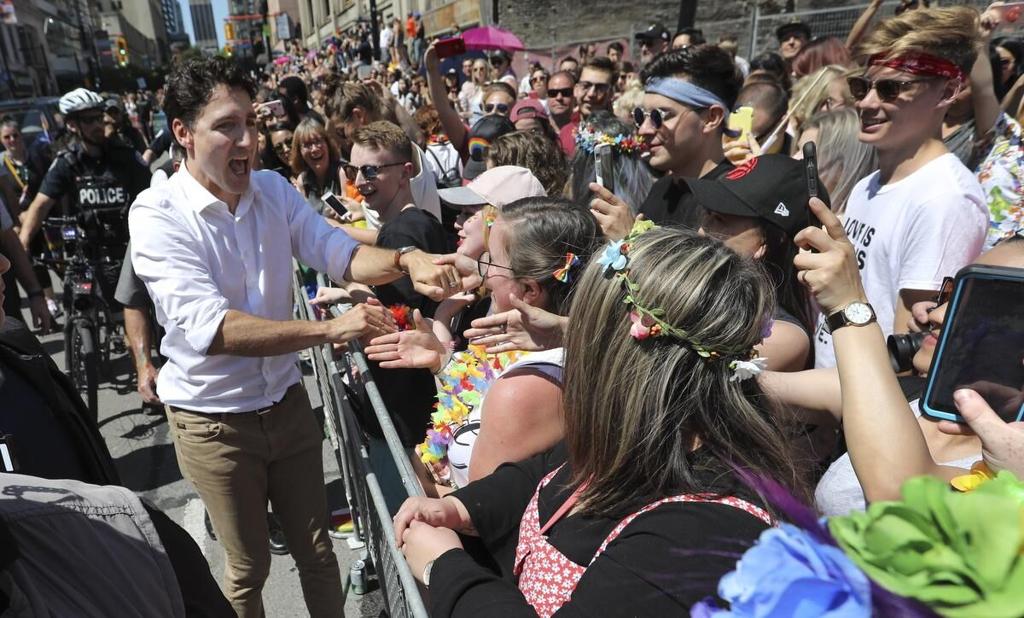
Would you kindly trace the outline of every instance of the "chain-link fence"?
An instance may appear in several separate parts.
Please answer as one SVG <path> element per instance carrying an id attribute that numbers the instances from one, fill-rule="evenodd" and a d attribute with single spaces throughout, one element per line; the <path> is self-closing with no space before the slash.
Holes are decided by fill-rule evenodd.
<path id="1" fill-rule="evenodd" d="M 355 549 L 363 549 L 363 569 L 356 563 L 346 587 L 350 591 L 359 592 L 360 579 L 365 586 L 373 574 L 381 591 L 386 615 L 397 618 L 426 618 L 427 613 L 419 587 L 396 543 L 392 526 L 392 519 L 378 480 L 371 468 L 366 441 L 357 419 L 355 408 L 369 406 L 379 422 L 391 455 L 409 496 L 422 495 L 422 491 L 367 367 L 365 357 L 353 348 L 338 360 L 334 359 L 333 346 L 327 344 L 310 350 L 314 378 L 323 404 L 326 430 L 345 482 L 345 491 L 353 521 L 353 536 L 349 545 Z M 310 312 L 300 279 L 297 275 L 295 284 L 298 319 L 318 319 Z M 342 311 L 335 307 L 331 313 L 336 317 Z M 319 284 L 326 284 L 321 274 Z"/>

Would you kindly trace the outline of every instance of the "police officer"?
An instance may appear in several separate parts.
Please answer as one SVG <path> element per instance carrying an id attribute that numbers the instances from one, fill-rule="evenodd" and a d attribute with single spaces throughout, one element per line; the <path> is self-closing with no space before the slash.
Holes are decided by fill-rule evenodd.
<path id="1" fill-rule="evenodd" d="M 127 224 L 127 210 L 135 197 L 149 185 L 150 171 L 137 152 L 120 140 L 106 137 L 104 123 L 104 100 L 97 94 L 84 88 L 80 88 L 61 96 L 58 106 L 73 137 L 67 148 L 58 153 L 46 174 L 39 191 L 23 215 L 20 241 L 27 247 L 54 204 L 66 195 L 69 199 L 70 213 L 83 216 L 92 259 L 109 258 L 110 267 L 97 271 L 99 286 L 106 301 L 114 304 L 113 294 L 128 239 Z M 122 208 L 121 212 L 111 209 Z"/>

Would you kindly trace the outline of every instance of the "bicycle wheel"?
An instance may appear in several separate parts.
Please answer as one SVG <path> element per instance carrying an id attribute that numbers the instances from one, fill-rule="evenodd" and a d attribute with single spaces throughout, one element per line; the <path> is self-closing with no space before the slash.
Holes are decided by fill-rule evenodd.
<path id="1" fill-rule="evenodd" d="M 85 394 L 86 402 L 94 420 L 98 417 L 98 374 L 99 356 L 96 346 L 94 330 L 91 324 L 87 320 L 76 321 L 72 334 L 72 344 L 68 352 L 71 357 L 72 378 L 77 388 Z"/>

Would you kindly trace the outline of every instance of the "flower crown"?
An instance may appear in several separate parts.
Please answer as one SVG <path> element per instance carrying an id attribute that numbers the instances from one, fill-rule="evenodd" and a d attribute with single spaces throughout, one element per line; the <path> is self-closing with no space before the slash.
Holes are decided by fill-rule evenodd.
<path id="1" fill-rule="evenodd" d="M 615 153 L 622 154 L 636 154 L 641 152 L 645 149 L 645 145 L 641 137 L 636 137 L 626 134 L 613 135 L 593 130 L 588 127 L 579 127 L 575 132 L 575 140 L 576 148 L 588 154 L 593 154 L 596 147 L 601 144 L 609 144 Z"/>
<path id="2" fill-rule="evenodd" d="M 638 237 L 656 226 L 650 221 L 642 220 L 634 223 L 630 233 L 625 239 L 608 243 L 597 262 L 605 267 L 605 278 L 620 278 L 625 294 L 623 302 L 630 306 L 629 314 L 631 322 L 630 335 L 639 342 L 650 337 L 669 336 L 683 343 L 689 347 L 707 362 L 713 362 L 722 359 L 730 359 L 729 366 L 734 373 L 730 381 L 743 380 L 759 375 L 766 367 L 766 359 L 758 357 L 754 349 L 727 349 L 715 350 L 704 344 L 681 328 L 675 326 L 663 320 L 665 313 L 662 308 L 646 306 L 639 298 L 640 286 L 630 278 L 629 263 L 629 252 L 632 244 Z"/>

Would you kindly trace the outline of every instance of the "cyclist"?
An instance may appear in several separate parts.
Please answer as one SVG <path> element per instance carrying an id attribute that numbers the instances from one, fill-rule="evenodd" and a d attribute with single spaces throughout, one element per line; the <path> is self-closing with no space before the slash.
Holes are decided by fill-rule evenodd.
<path id="1" fill-rule="evenodd" d="M 95 271 L 103 299 L 115 309 L 114 293 L 128 240 L 127 211 L 137 194 L 149 187 L 150 171 L 137 152 L 120 140 L 108 138 L 105 133 L 104 118 L 105 102 L 99 95 L 85 88 L 79 88 L 64 95 L 57 103 L 72 137 L 67 147 L 57 154 L 43 181 L 39 191 L 23 215 L 20 236 L 22 244 L 27 247 L 54 204 L 65 196 L 69 198 L 70 213 L 83 216 L 90 259 L 103 260 L 107 265 Z M 122 208 L 120 212 L 108 210 L 112 208 Z"/>

